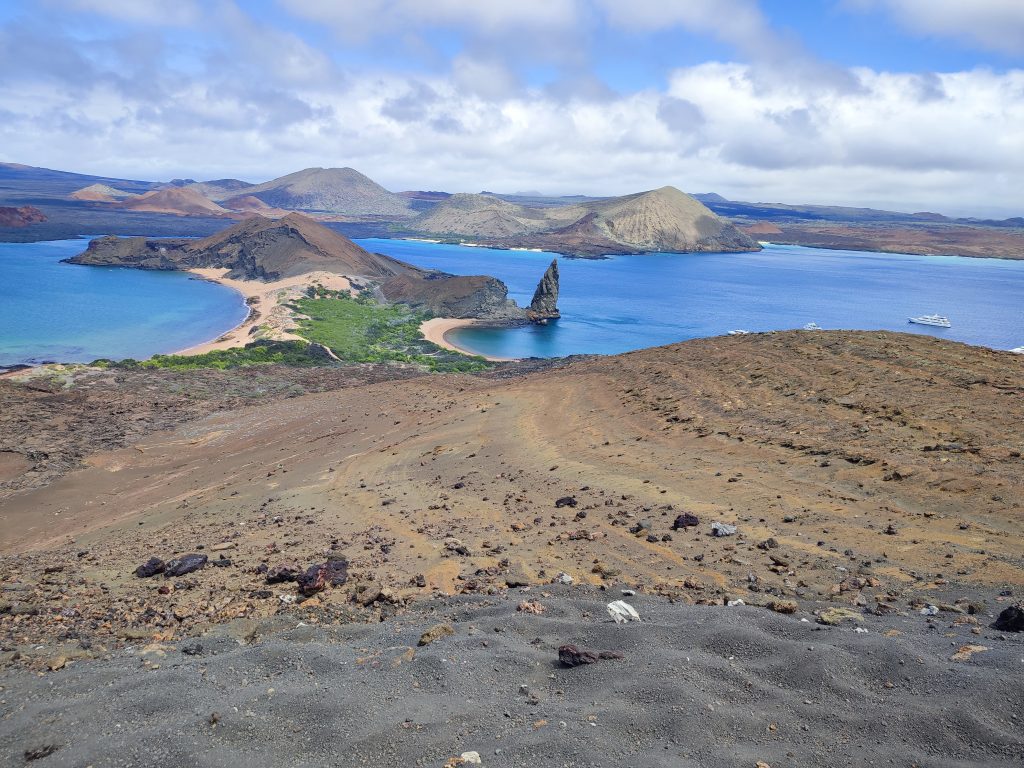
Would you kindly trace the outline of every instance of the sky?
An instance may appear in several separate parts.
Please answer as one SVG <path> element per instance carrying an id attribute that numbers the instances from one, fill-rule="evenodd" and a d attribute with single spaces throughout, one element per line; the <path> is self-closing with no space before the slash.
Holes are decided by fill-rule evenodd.
<path id="1" fill-rule="evenodd" d="M 352 166 L 393 191 L 412 189 L 614 195 L 672 185 L 689 192 L 716 192 L 734 200 L 866 206 L 972 216 L 1024 216 L 1024 0 L 251 0 L 0 0 L 0 160 L 105 176 L 151 180 L 235 178 L 258 182 L 308 167 Z"/>

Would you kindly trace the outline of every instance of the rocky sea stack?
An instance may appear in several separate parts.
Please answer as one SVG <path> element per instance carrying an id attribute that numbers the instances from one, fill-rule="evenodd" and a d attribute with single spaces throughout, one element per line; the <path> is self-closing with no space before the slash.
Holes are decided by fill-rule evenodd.
<path id="1" fill-rule="evenodd" d="M 557 306 L 559 290 L 559 273 L 557 259 L 554 259 L 546 271 L 536 289 L 530 306 L 527 310 L 527 316 L 532 323 L 545 324 L 551 320 L 557 319 L 561 316 Z"/>

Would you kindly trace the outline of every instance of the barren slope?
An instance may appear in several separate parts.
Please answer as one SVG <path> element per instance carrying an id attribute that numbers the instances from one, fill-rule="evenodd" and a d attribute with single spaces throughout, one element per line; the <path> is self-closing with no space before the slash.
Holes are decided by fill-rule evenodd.
<path id="1" fill-rule="evenodd" d="M 191 630 L 229 617 L 269 615 L 284 608 L 256 570 L 259 565 L 322 562 L 327 553 L 349 558 L 353 583 L 379 582 L 396 599 L 456 591 L 488 591 L 521 582 L 547 582 L 563 570 L 578 582 L 624 583 L 698 602 L 741 596 L 747 603 L 779 598 L 830 601 L 882 611 L 907 611 L 915 601 L 978 600 L 1024 584 L 1022 446 L 1024 358 L 919 336 L 876 333 L 788 333 L 702 340 L 615 357 L 581 360 L 557 369 L 506 380 L 441 375 L 312 395 L 220 414 L 88 459 L 91 467 L 1 503 L 0 578 L 29 585 L 19 598 L 46 606 L 59 581 L 38 580 L 45 566 L 73 569 L 77 579 L 60 599 L 78 606 L 81 622 L 101 611 L 110 633 L 138 622 Z M 155 582 L 136 579 L 131 570 L 151 556 L 164 558 L 216 545 L 229 555 L 231 566 L 201 571 L 192 588 L 159 596 Z M 20 619 L 18 632 L 33 638 L 49 632 L 45 613 Z M 716 521 L 738 525 L 738 535 L 714 539 L 709 526 Z M 671 530 L 673 519 L 685 511 L 700 518 L 694 528 Z"/>

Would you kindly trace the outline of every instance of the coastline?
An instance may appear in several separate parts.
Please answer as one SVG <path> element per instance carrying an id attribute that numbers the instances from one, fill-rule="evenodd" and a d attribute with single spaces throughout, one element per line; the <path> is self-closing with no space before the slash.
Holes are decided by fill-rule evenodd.
<path id="1" fill-rule="evenodd" d="M 292 313 L 284 306 L 283 300 L 298 296 L 307 286 L 318 283 L 331 290 L 350 290 L 351 284 L 347 277 L 327 272 L 314 272 L 273 281 L 242 280 L 225 277 L 230 270 L 222 268 L 194 268 L 186 271 L 201 279 L 217 283 L 234 290 L 242 296 L 249 311 L 246 317 L 240 324 L 211 340 L 171 353 L 175 355 L 190 356 L 242 346 L 258 338 L 270 338 L 276 340 L 301 340 L 298 336 L 287 331 L 292 324 Z"/>
<path id="2" fill-rule="evenodd" d="M 426 340 L 442 348 L 465 354 L 481 357 L 490 362 L 515 362 L 521 358 L 496 357 L 481 355 L 458 346 L 449 340 L 447 335 L 456 329 L 489 324 L 485 321 L 474 319 L 440 318 L 433 318 L 423 322 L 420 326 L 420 331 Z"/>

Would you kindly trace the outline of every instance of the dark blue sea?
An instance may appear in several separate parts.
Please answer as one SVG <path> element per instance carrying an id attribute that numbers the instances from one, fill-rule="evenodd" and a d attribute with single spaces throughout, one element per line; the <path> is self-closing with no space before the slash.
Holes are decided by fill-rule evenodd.
<path id="1" fill-rule="evenodd" d="M 26 244 L 0 243 L 0 366 L 46 361 L 89 362 L 98 358 L 147 358 L 153 354 L 174 352 L 215 338 L 241 322 L 248 314 L 241 296 L 234 290 L 180 273 L 70 265 L 59 262 L 84 250 L 89 241 L 80 239 Z"/>
<path id="2" fill-rule="evenodd" d="M 614 353 L 741 329 L 752 331 L 797 328 L 814 321 L 823 328 L 884 329 L 921 333 L 1004 350 L 1024 345 L 1024 261 L 912 256 L 771 246 L 760 253 L 622 256 L 596 261 L 560 258 L 562 319 L 547 326 L 497 330 L 467 329 L 454 332 L 451 340 L 473 351 L 499 357 L 557 356 L 581 353 Z M 244 319 L 245 307 L 237 292 L 180 273 L 66 265 L 59 261 L 85 249 L 86 240 L 0 245 L 0 365 L 49 360 L 80 362 L 100 358 L 138 358 L 175 351 L 216 337 Z M 539 252 L 494 250 L 415 241 L 360 239 L 364 247 L 424 266 L 459 274 L 491 274 L 508 283 L 512 298 L 525 305 L 553 255 Z M 933 313 L 949 315 L 953 328 L 939 329 L 907 324 L 907 316 Z"/>
<path id="3" fill-rule="evenodd" d="M 1024 261 L 870 253 L 772 245 L 760 252 L 745 254 L 650 254 L 598 260 L 559 259 L 562 319 L 549 325 L 509 329 L 461 329 L 448 335 L 454 343 L 478 353 L 501 357 L 560 356 L 578 353 L 615 353 L 690 339 L 724 334 L 733 329 L 755 331 L 800 328 L 811 321 L 826 329 L 881 329 L 918 333 L 1000 349 L 1024 346 Z M 527 302 L 554 254 L 451 246 L 427 242 L 369 239 L 359 241 L 364 247 L 421 265 L 458 274 L 490 274 L 504 280 L 520 306 Z M 952 328 L 943 329 L 907 324 L 908 317 L 936 313 L 950 317 Z"/>

